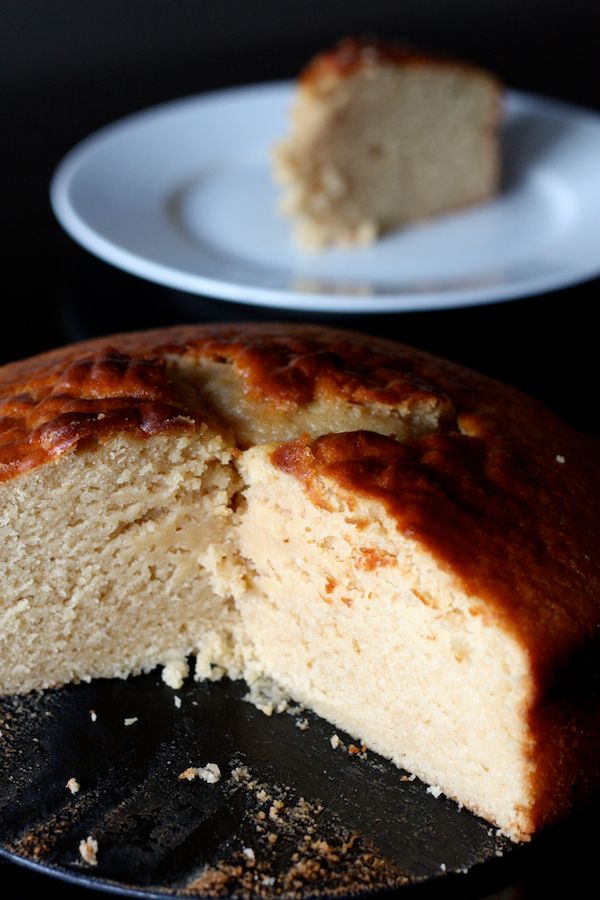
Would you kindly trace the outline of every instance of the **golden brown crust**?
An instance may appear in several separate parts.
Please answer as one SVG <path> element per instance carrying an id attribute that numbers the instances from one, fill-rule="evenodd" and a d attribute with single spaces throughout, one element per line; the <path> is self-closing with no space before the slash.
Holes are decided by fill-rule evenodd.
<path id="1" fill-rule="evenodd" d="M 4 481 L 60 455 L 83 439 L 104 438 L 123 429 L 142 437 L 167 429 L 190 427 L 189 416 L 204 418 L 203 411 L 190 409 L 189 401 L 168 377 L 165 361 L 168 356 L 201 357 L 233 364 L 250 394 L 281 407 L 308 404 L 316 395 L 341 397 L 351 403 L 382 403 L 405 409 L 418 402 L 443 411 L 450 406 L 446 397 L 426 382 L 415 354 L 381 353 L 365 354 L 363 344 L 342 333 L 322 332 L 317 328 L 289 329 L 285 326 L 225 326 L 205 327 L 183 326 L 170 329 L 119 335 L 78 344 L 0 368 L 0 481 Z"/>
<path id="2" fill-rule="evenodd" d="M 97 440 L 118 432 L 128 432 L 143 438 L 167 430 L 193 427 L 194 421 L 183 400 L 168 381 L 164 359 L 146 359 L 127 354 L 105 345 L 90 347 L 90 351 L 70 349 L 4 368 L 0 377 L 0 483 L 61 455 L 84 441 Z"/>
<path id="3" fill-rule="evenodd" d="M 369 36 L 343 38 L 332 47 L 316 55 L 301 72 L 299 81 L 303 88 L 318 88 L 319 84 L 328 82 L 333 78 L 344 78 L 362 69 L 378 65 L 411 66 L 435 65 L 459 69 L 472 73 L 476 73 L 495 81 L 488 73 L 472 64 L 441 55 L 423 52 L 408 45 Z"/>

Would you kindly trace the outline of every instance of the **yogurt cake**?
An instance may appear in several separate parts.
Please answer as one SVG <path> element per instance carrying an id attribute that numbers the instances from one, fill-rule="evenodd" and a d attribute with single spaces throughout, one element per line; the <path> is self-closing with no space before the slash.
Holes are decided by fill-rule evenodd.
<path id="1" fill-rule="evenodd" d="M 99 677 L 122 677 L 197 656 L 197 678 L 273 679 L 290 696 L 521 841 L 569 810 L 599 783 L 598 639 L 600 618 L 598 447 L 537 403 L 506 386 L 446 361 L 396 343 L 317 326 L 227 324 L 218 326 L 188 326 L 101 338 L 0 368 L 0 693 L 26 692 Z"/>

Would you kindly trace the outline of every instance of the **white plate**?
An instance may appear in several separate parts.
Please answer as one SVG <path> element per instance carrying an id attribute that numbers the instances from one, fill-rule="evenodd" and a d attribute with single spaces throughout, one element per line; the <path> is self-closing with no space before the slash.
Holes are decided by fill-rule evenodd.
<path id="1" fill-rule="evenodd" d="M 124 270 L 171 287 L 227 300 L 283 308 L 330 312 L 376 312 L 409 311 L 478 304 L 530 295 L 575 283 L 600 273 L 600 115 L 528 94 L 508 93 L 503 131 L 505 178 L 500 198 L 490 204 L 391 234 L 371 247 L 357 250 L 331 250 L 317 254 L 301 251 L 292 242 L 289 222 L 276 213 L 278 192 L 270 177 L 269 150 L 285 132 L 293 87 L 287 82 L 227 90 L 177 101 L 131 116 L 94 134 L 71 151 L 56 170 L 51 187 L 53 209 L 69 235 L 93 253 Z"/>

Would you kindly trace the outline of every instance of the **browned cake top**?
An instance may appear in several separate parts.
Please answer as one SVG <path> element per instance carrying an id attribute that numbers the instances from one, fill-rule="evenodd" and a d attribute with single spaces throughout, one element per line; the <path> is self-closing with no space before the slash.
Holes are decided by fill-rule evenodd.
<path id="1" fill-rule="evenodd" d="M 303 87 L 316 87 L 321 81 L 336 77 L 343 78 L 363 68 L 379 65 L 415 66 L 434 65 L 458 67 L 466 71 L 483 73 L 482 70 L 471 64 L 440 55 L 423 52 L 408 45 L 384 40 L 374 37 L 348 37 L 339 41 L 332 47 L 316 55 L 303 70 L 300 76 L 300 81 Z"/>
<path id="2" fill-rule="evenodd" d="M 324 474 L 355 494 L 379 498 L 397 520 L 399 530 L 426 545 L 442 564 L 457 575 L 468 592 L 483 599 L 523 637 L 542 673 L 562 659 L 566 665 L 571 649 L 595 639 L 600 625 L 600 571 L 597 548 L 600 525 L 600 464 L 597 442 L 578 434 L 536 402 L 510 388 L 451 363 L 395 343 L 316 326 L 236 325 L 188 326 L 110 337 L 72 346 L 0 368 L 0 480 L 7 481 L 66 452 L 82 441 L 91 444 L 123 430 L 143 438 L 161 431 L 193 427 L 206 416 L 169 374 L 168 357 L 211 360 L 232 367 L 248 395 L 270 405 L 292 411 L 319 399 L 385 407 L 410 418 L 413 408 L 432 407 L 438 414 L 436 430 L 402 440 L 370 432 L 332 433 L 311 441 L 300 438 L 282 446 L 273 456 L 273 463 L 307 482 Z"/>

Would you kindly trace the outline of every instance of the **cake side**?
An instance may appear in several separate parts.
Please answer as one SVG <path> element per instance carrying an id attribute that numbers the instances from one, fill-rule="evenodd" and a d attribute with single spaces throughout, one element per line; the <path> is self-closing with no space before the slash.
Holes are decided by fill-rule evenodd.
<path id="1" fill-rule="evenodd" d="M 497 79 L 477 67 L 427 55 L 374 39 L 348 39 L 316 57 L 301 74 L 292 110 L 290 134 L 274 148 L 274 175 L 283 188 L 282 210 L 294 219 L 298 242 L 308 247 L 363 244 L 392 229 L 484 202 L 495 194 L 499 183 L 500 157 L 496 133 L 501 111 L 501 91 Z"/>
<path id="2" fill-rule="evenodd" d="M 424 603 L 440 608 L 440 598 L 462 597 L 457 607 L 464 618 L 459 631 L 469 645 L 464 616 L 475 616 L 512 644 L 512 651 L 494 650 L 496 663 L 516 678 L 516 684 L 506 685 L 505 697 L 512 706 L 512 726 L 502 728 L 503 737 L 520 734 L 512 775 L 500 779 L 491 807 L 481 803 L 482 790 L 470 793 L 480 798 L 478 807 L 468 800 L 463 802 L 499 824 L 510 836 L 522 839 L 582 802 L 600 781 L 600 681 L 597 662 L 598 624 L 594 625 L 595 594 L 586 624 L 580 599 L 589 585 L 586 577 L 572 579 L 575 560 L 565 552 L 562 509 L 556 505 L 556 532 L 547 519 L 538 531 L 529 508 L 540 509 L 534 489 L 541 491 L 545 503 L 551 502 L 546 483 L 510 478 L 511 492 L 506 491 L 507 462 L 501 448 L 460 447 L 464 435 L 425 436 L 403 445 L 377 434 L 327 435 L 311 443 L 303 439 L 273 450 L 270 462 L 295 478 L 315 507 L 331 507 L 331 482 L 354 511 L 345 521 L 363 528 L 383 513 L 359 511 L 377 500 L 392 519 L 398 549 L 407 541 L 418 544 L 452 580 L 453 586 L 423 590 L 417 585 L 413 566 L 407 586 Z M 501 720 L 502 707 L 483 702 L 474 706 L 473 723 L 491 709 L 496 726 Z M 511 814 L 493 812 L 496 801 L 506 804 L 517 782 L 522 793 L 515 793 Z M 488 687 L 496 682 L 488 666 L 480 665 L 478 675 Z M 440 781 L 453 797 L 452 774 L 446 771 Z M 503 743 L 495 737 L 492 750 L 484 755 L 489 763 Z M 598 533 L 593 530 L 585 549 L 591 552 Z M 473 737 L 466 727 L 462 739 L 469 748 Z M 479 458 L 480 472 L 473 460 L 464 468 L 470 453 Z M 503 503 L 498 505 L 498 487 L 504 482 Z M 382 753 L 394 758 L 393 741 Z M 511 653 L 523 654 L 519 663 L 510 662 Z M 494 509 L 483 515 L 482 511 L 491 498 Z M 489 723 L 483 730 L 488 736 L 496 733 Z M 423 510 L 429 507 L 435 516 L 423 518 Z M 578 637 L 572 630 L 573 619 L 578 621 Z M 442 677 L 434 685 L 444 694 Z M 492 762 L 490 771 L 501 772 L 502 768 Z M 496 603 L 503 596 L 508 602 L 503 608 Z M 553 593 L 547 577 L 551 576 L 557 593 Z M 425 705 L 420 716 L 429 719 Z M 556 639 L 568 631 L 568 640 Z M 496 544 L 503 541 L 504 555 Z M 426 688 L 417 697 L 427 697 Z M 443 741 L 443 731 L 434 740 Z M 299 521 L 309 520 L 305 512 Z M 485 647 L 484 638 L 476 646 Z"/>
<path id="3" fill-rule="evenodd" d="M 512 632 L 505 630 L 481 597 L 471 594 L 413 537 L 398 530 L 396 521 L 377 499 L 339 486 L 334 479 L 317 473 L 309 485 L 271 461 L 281 450 L 256 446 L 240 459 L 245 507 L 238 524 L 240 552 L 252 563 L 247 589 L 237 605 L 252 654 L 245 666 L 256 666 L 297 699 L 361 742 L 496 824 L 512 837 L 521 840 L 531 833 L 533 762 L 527 712 L 536 688 L 526 650 Z"/>

